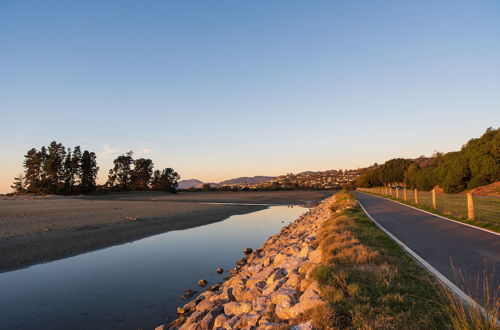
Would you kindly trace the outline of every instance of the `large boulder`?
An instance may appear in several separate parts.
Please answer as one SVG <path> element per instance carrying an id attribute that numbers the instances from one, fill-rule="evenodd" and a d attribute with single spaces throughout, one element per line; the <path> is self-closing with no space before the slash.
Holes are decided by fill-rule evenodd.
<path id="1" fill-rule="evenodd" d="M 252 309 L 257 313 L 261 313 L 261 314 L 267 310 L 271 302 L 271 299 L 267 296 L 261 295 L 252 300 Z"/>
<path id="2" fill-rule="evenodd" d="M 286 281 L 286 280 L 284 277 L 283 279 L 277 280 L 276 281 L 272 283 L 267 285 L 267 286 L 262 292 L 263 295 L 269 295 L 277 291 Z"/>
<path id="3" fill-rule="evenodd" d="M 309 255 L 309 253 L 313 251 L 314 249 L 308 245 L 307 244 L 303 244 L 303 246 L 298 255 L 299 258 L 303 258 L 307 259 Z"/>
<path id="4" fill-rule="evenodd" d="M 241 299 L 244 300 L 253 301 L 253 300 L 261 295 L 261 291 L 257 288 L 255 287 L 250 289 L 244 290 L 241 294 Z M 263 281 L 262 283 L 264 283 Z"/>
<path id="5" fill-rule="evenodd" d="M 223 325 L 227 322 L 228 318 L 225 314 L 220 314 L 214 319 L 213 328 L 215 328 L 215 329 L 223 327 Z"/>
<path id="6" fill-rule="evenodd" d="M 292 271 L 287 274 L 286 285 L 291 286 L 289 287 L 297 288 L 299 285 L 301 281 L 298 274 L 297 275 L 296 271 Z"/>
<path id="7" fill-rule="evenodd" d="M 199 326 L 203 329 L 210 329 L 214 326 L 214 322 L 217 316 L 219 316 L 223 311 L 223 307 L 222 305 L 218 305 L 212 309 L 208 312 L 207 313 L 200 322 Z"/>
<path id="8" fill-rule="evenodd" d="M 309 261 L 313 263 L 321 263 L 322 259 L 322 253 L 321 249 L 317 249 L 315 250 L 310 252 L 308 256 Z"/>
<path id="9" fill-rule="evenodd" d="M 284 270 L 281 268 L 277 268 L 273 270 L 273 271 L 267 279 L 266 282 L 267 284 L 271 284 L 276 281 L 281 279 L 284 278 L 285 274 Z"/>
<path id="10" fill-rule="evenodd" d="M 251 314 L 240 314 L 239 317 L 238 321 L 235 325 L 235 329 L 242 329 L 246 327 L 250 327 L 257 326 L 260 317 L 259 315 Z"/>
<path id="11" fill-rule="evenodd" d="M 298 303 L 293 306 L 290 310 L 290 314 L 293 319 L 308 310 L 324 303 L 320 295 L 320 290 L 316 281 L 313 281 L 305 291 L 300 297 Z"/>
<path id="12" fill-rule="evenodd" d="M 195 328 L 197 323 L 201 321 L 205 315 L 205 313 L 197 310 L 198 311 L 193 312 L 186 320 L 184 324 L 178 329 L 182 330 L 186 330 Z"/>
<path id="13" fill-rule="evenodd" d="M 276 305 L 275 310 L 276 315 L 281 319 L 291 319 L 290 310 L 291 306 L 296 302 L 295 296 L 297 295 L 297 291 L 287 288 L 282 288 L 277 291 L 271 294 L 271 301 Z"/>
<path id="14" fill-rule="evenodd" d="M 224 322 L 223 326 L 222 324 L 222 328 L 227 329 L 236 329 L 236 324 L 237 326 L 240 317 L 239 315 L 235 315 L 235 316 L 228 318 L 226 322 Z"/>
<path id="15" fill-rule="evenodd" d="M 236 315 L 244 313 L 249 313 L 252 309 L 252 304 L 248 301 L 242 301 L 240 302 L 230 302 L 224 305 L 224 313 L 228 315 Z"/>
<path id="16" fill-rule="evenodd" d="M 216 305 L 220 303 L 221 301 L 217 299 L 212 299 L 208 298 L 210 299 L 205 299 L 199 303 L 196 307 L 196 310 L 199 311 L 206 312 L 213 309 Z"/>
<path id="17" fill-rule="evenodd" d="M 280 265 L 283 270 L 284 273 L 287 274 L 292 271 L 294 271 L 300 267 L 304 262 L 303 260 L 295 256 L 290 256 L 283 262 Z"/>
<path id="18" fill-rule="evenodd" d="M 248 278 L 245 284 L 246 288 L 251 288 L 257 283 L 263 281 L 265 282 L 273 271 L 273 269 L 269 267 L 268 267 Z"/>
<path id="19" fill-rule="evenodd" d="M 258 330 L 279 330 L 284 328 L 282 327 L 287 325 L 286 324 L 273 322 L 267 322 L 259 324 Z"/>
<path id="20" fill-rule="evenodd" d="M 313 330 L 314 328 L 311 321 L 307 321 L 290 327 L 290 330 Z"/>
<path id="21" fill-rule="evenodd" d="M 286 254 L 282 253 L 278 253 L 275 257 L 273 263 L 274 266 L 280 266 L 289 256 Z"/>

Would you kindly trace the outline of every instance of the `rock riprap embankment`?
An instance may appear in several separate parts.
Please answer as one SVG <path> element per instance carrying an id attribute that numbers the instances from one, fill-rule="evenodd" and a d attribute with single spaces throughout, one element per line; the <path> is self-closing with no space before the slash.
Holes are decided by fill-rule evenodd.
<path id="1" fill-rule="evenodd" d="M 317 282 L 312 279 L 312 270 L 321 262 L 322 252 L 314 247 L 321 225 L 329 218 L 334 196 L 326 199 L 292 223 L 282 228 L 281 232 L 271 237 L 259 248 L 237 262 L 237 266 L 230 271 L 231 277 L 219 285 L 212 286 L 194 300 L 177 309 L 179 317 L 168 325 L 161 325 L 156 329 L 281 329 L 292 324 L 299 315 L 316 306 L 323 304 Z M 303 322 L 291 328 L 304 329 L 311 328 L 310 322 Z"/>

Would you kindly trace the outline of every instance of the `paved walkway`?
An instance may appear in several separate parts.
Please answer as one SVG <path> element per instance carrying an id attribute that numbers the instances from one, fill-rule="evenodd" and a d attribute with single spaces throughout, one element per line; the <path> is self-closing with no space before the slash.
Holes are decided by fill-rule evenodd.
<path id="1" fill-rule="evenodd" d="M 376 220 L 379 224 L 422 258 L 443 275 L 451 281 L 464 292 L 468 293 L 468 289 L 463 290 L 465 286 L 457 281 L 451 265 L 458 270 L 472 283 L 475 289 L 478 275 L 482 274 L 486 264 L 490 275 L 494 272 L 492 286 L 495 291 L 500 286 L 500 236 L 492 233 L 451 221 L 407 206 L 387 199 L 360 192 L 355 192 L 356 196 L 369 215 Z"/>

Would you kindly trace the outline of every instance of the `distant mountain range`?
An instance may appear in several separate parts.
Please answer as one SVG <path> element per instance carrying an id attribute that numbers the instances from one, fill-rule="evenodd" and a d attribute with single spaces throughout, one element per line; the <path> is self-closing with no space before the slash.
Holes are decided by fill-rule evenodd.
<path id="1" fill-rule="evenodd" d="M 270 180 L 276 177 L 268 176 L 255 176 L 253 177 L 241 177 L 227 180 L 217 183 L 208 183 L 213 187 L 231 184 L 241 184 L 243 183 L 256 184 Z M 183 180 L 179 181 L 179 189 L 201 188 L 205 182 L 195 179 L 189 179 L 187 180 Z"/>
<path id="2" fill-rule="evenodd" d="M 276 177 L 266 176 L 256 176 L 252 177 L 241 177 L 220 182 L 219 185 L 232 184 L 238 184 L 245 183 L 252 184 L 256 184 L 273 179 Z"/>
<path id="3" fill-rule="evenodd" d="M 179 181 L 179 189 L 183 189 L 196 188 L 201 187 L 203 184 L 203 182 L 199 180 L 195 179 L 189 179 L 187 180 L 183 180 Z"/>

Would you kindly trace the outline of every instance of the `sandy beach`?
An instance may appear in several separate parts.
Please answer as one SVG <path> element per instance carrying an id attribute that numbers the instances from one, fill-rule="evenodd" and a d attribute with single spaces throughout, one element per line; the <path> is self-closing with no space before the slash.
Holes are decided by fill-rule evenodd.
<path id="1" fill-rule="evenodd" d="M 330 191 L 280 191 L 276 192 L 206 192 L 171 194 L 164 194 L 155 192 L 110 194 L 101 196 L 80 196 L 64 197 L 58 196 L 36 197 L 0 197 L 0 271 L 5 271 L 75 255 L 127 242 L 172 230 L 181 230 L 223 220 L 231 215 L 249 213 L 267 207 L 262 205 L 242 205 L 238 203 L 258 204 L 302 204 L 307 201 L 318 201 L 330 195 Z M 219 203 L 236 203 L 238 204 L 217 204 Z"/>

